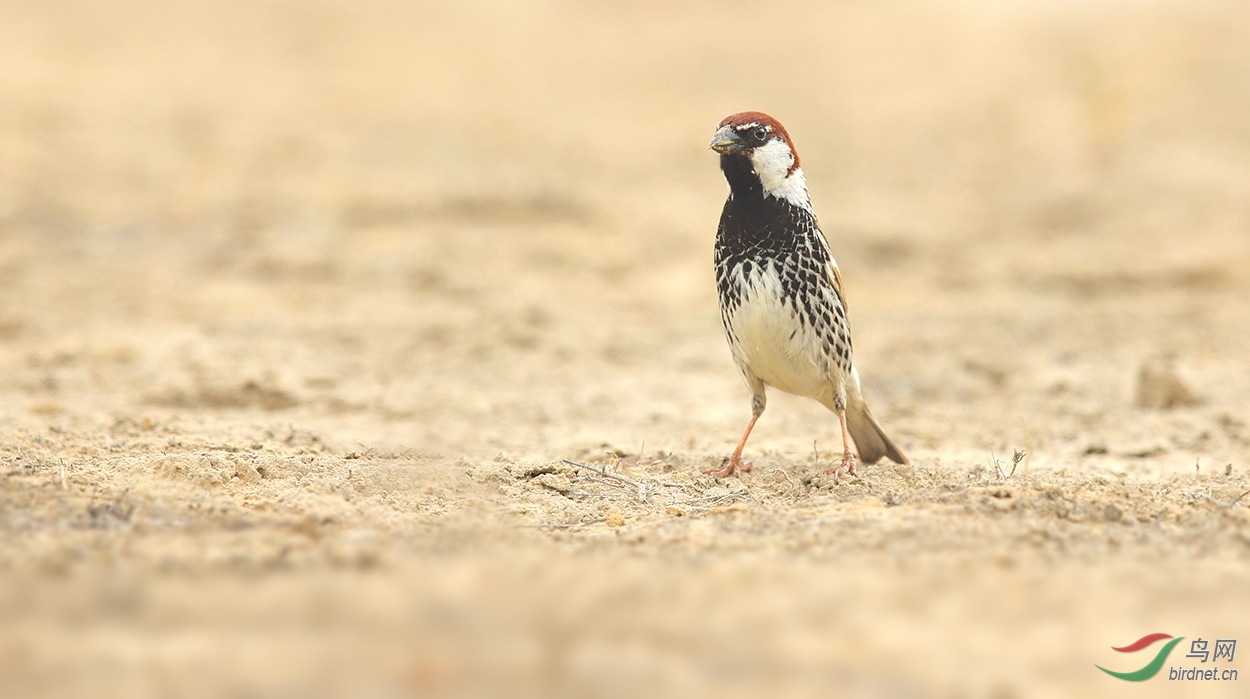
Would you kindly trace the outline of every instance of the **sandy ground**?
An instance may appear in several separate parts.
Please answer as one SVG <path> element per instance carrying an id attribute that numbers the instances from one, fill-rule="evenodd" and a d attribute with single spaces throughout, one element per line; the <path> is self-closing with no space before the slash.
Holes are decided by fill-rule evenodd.
<path id="1" fill-rule="evenodd" d="M 401 696 L 463 693 L 598 696 L 658 694 L 951 696 L 1245 696 L 1250 664 L 1239 656 L 1240 682 L 1124 684 L 1093 667 L 1134 670 L 1147 660 L 1110 651 L 1148 633 L 1250 640 L 1250 443 L 1250 14 L 1240 2 L 914 2 L 809 4 L 497 2 L 55 2 L 0 3 L 0 694 L 8 696 Z M 723 342 L 712 288 L 711 245 L 725 187 L 705 142 L 726 113 L 766 109 L 789 126 L 848 287 L 858 360 L 878 417 L 912 457 L 912 466 L 878 465 L 839 482 L 823 474 L 839 447 L 836 420 L 816 404 L 774 395 L 748 449 L 756 471 L 728 482 L 698 475 L 732 449 L 750 409 Z M 563 458 L 610 470 L 640 487 L 562 463 Z"/>

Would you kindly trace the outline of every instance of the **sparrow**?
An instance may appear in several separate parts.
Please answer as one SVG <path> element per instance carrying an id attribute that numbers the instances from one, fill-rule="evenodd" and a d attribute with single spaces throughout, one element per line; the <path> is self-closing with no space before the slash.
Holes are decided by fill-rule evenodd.
<path id="1" fill-rule="evenodd" d="M 765 409 L 767 387 L 814 399 L 838 415 L 844 448 L 840 466 L 825 472 L 856 474 L 852 438 L 862 462 L 869 465 L 885 457 L 903 465 L 909 461 L 874 419 L 862 393 L 859 375 L 854 364 L 846 300 L 839 269 L 815 217 L 797 151 L 786 129 L 772 117 L 760 112 L 741 112 L 721 120 L 709 147 L 719 155 L 720 167 L 730 189 L 717 230 L 714 261 L 721 317 L 733 359 L 752 394 L 752 416 L 733 454 L 720 467 L 703 473 L 721 478 L 751 470 L 751 464 L 740 458 L 753 428 Z"/>

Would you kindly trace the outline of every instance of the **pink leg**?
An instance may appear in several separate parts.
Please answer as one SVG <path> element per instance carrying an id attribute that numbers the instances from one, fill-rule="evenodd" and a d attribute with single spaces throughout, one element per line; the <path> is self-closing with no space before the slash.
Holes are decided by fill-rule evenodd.
<path id="1" fill-rule="evenodd" d="M 842 460 L 840 466 L 836 469 L 832 467 L 826 469 L 826 475 L 845 472 L 849 475 L 857 475 L 857 471 L 855 465 L 855 458 L 851 450 L 849 433 L 847 427 L 845 411 L 840 409 L 837 413 L 840 421 L 844 450 Z"/>
<path id="2" fill-rule="evenodd" d="M 731 456 L 723 462 L 722 468 L 703 471 L 704 475 L 712 475 L 718 478 L 724 478 L 730 476 L 740 476 L 741 472 L 750 472 L 752 468 L 751 462 L 742 462 L 741 455 L 750 434 L 760 414 L 756 411 L 751 419 L 737 447 Z"/>

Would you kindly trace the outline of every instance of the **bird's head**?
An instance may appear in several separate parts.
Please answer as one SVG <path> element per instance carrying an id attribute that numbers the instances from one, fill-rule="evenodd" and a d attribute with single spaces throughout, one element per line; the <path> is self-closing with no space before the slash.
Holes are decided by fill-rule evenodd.
<path id="1" fill-rule="evenodd" d="M 809 210 L 811 207 L 797 152 L 787 131 L 779 122 L 765 113 L 749 111 L 734 114 L 722 120 L 710 143 L 710 148 L 721 155 L 721 166 L 730 185 L 732 195 L 747 194 L 756 191 L 765 196 L 772 196 Z"/>

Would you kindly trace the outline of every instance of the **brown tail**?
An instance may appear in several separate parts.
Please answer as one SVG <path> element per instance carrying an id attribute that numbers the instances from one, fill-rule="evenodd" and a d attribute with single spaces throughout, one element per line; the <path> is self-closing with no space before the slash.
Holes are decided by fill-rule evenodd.
<path id="1" fill-rule="evenodd" d="M 885 457 L 899 464 L 909 464 L 908 460 L 898 447 L 885 433 L 872 415 L 866 402 L 862 400 L 850 402 L 846 409 L 847 428 L 858 450 L 861 463 L 872 464 Z"/>

